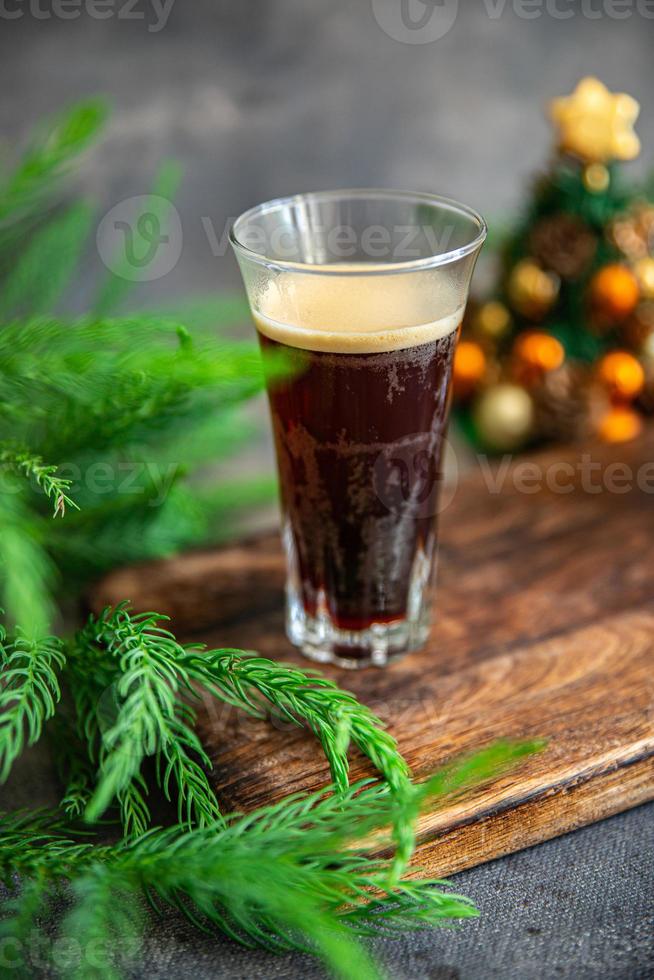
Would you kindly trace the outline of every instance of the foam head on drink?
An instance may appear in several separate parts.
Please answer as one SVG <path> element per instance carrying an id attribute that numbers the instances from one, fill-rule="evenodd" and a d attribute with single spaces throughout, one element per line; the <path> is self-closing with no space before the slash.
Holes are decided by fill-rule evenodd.
<path id="1" fill-rule="evenodd" d="M 298 595 L 307 617 L 328 616 L 338 630 L 367 630 L 374 624 L 402 621 L 427 600 L 419 591 L 428 591 L 435 549 L 437 501 L 443 437 L 447 421 L 452 358 L 462 314 L 459 290 L 427 272 L 374 275 L 348 267 L 349 274 L 324 274 L 282 272 L 258 295 L 254 314 L 263 350 L 283 348 L 297 365 L 289 378 L 271 383 L 269 394 L 281 482 L 282 507 Z"/>
<path id="2" fill-rule="evenodd" d="M 276 279 L 269 280 L 254 315 L 260 333 L 279 343 L 306 350 L 339 353 L 378 353 L 404 349 L 435 341 L 454 332 L 461 322 L 463 312 L 456 284 L 449 287 L 442 276 L 436 277 L 431 272 L 386 274 L 338 274 L 338 267 L 330 267 L 334 272 L 324 275 L 325 267 L 316 267 L 316 272 L 295 274 L 283 273 Z"/>

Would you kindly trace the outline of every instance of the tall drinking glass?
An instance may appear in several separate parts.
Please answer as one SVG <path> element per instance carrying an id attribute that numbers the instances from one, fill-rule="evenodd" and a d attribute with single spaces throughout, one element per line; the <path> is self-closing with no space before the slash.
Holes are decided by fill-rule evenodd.
<path id="1" fill-rule="evenodd" d="M 305 194 L 266 203 L 244 213 L 234 224 L 231 237 L 264 353 L 284 354 L 288 374 L 269 379 L 268 392 L 279 469 L 284 543 L 287 560 L 287 630 L 290 640 L 312 659 L 353 667 L 386 664 L 391 658 L 421 646 L 428 635 L 437 539 L 437 520 L 443 446 L 449 408 L 453 355 L 475 262 L 487 232 L 482 218 L 468 207 L 432 195 L 381 190 L 355 190 Z"/>

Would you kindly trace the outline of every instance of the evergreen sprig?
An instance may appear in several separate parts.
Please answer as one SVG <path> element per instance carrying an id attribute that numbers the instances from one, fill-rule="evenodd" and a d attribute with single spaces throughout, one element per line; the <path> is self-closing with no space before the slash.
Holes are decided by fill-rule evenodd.
<path id="1" fill-rule="evenodd" d="M 14 716 L 5 772 L 22 744 L 23 725 L 33 742 L 55 708 L 60 678 L 47 672 L 54 662 L 71 690 L 71 703 L 56 723 L 69 727 L 68 711 L 76 713 L 76 731 L 59 733 L 66 750 L 60 760 L 66 792 L 61 805 L 67 816 L 96 820 L 112 802 L 117 805 L 123 822 L 124 841 L 109 845 L 78 838 L 62 817 L 7 815 L 0 826 L 0 874 L 9 884 L 17 874 L 25 886 L 10 902 L 2 930 L 19 941 L 35 928 L 52 894 L 69 882 L 74 904 L 62 926 L 63 935 L 75 936 L 83 951 L 93 945 L 95 962 L 92 968 L 82 961 L 70 977 L 121 976 L 113 952 L 119 939 L 139 934 L 143 898 L 158 908 L 180 908 L 198 927 L 217 930 L 243 943 L 273 950 L 302 949 L 319 954 L 337 976 L 378 976 L 375 965 L 355 938 L 429 926 L 477 914 L 469 901 L 453 894 L 440 882 L 405 882 L 401 877 L 410 856 L 418 811 L 487 781 L 540 747 L 536 744 L 498 743 L 448 766 L 421 786 L 412 786 L 396 744 L 370 711 L 334 684 L 312 674 L 232 650 L 205 651 L 180 645 L 155 613 L 132 615 L 125 603 L 90 619 L 71 641 L 28 645 L 22 638 L 4 642 L 4 656 L 15 663 L 9 706 L 24 705 Z M 203 766 L 210 764 L 195 735 L 191 698 L 198 696 L 198 686 L 207 694 L 260 715 L 268 704 L 290 720 L 305 723 L 320 738 L 340 783 L 312 795 L 295 795 L 247 815 L 221 816 Z M 156 758 L 155 779 L 169 797 L 175 784 L 179 807 L 179 823 L 168 829 L 148 829 L 147 786 L 140 766 L 147 754 Z M 347 743 L 351 737 L 387 777 L 384 782 L 347 785 Z M 382 860 L 369 850 L 387 847 L 384 828 L 390 828 L 393 857 Z M 40 697 L 27 698 L 26 691 L 38 690 Z"/>
<path id="2" fill-rule="evenodd" d="M 254 347 L 227 339 L 226 330 L 243 317 L 242 301 L 226 297 L 167 313 L 115 314 L 114 306 L 125 299 L 127 286 L 118 264 L 84 316 L 73 318 L 57 311 L 89 233 L 92 215 L 87 203 L 53 207 L 54 184 L 93 140 L 107 112 L 101 101 L 82 103 L 50 123 L 0 186 L 0 591 L 9 621 L 18 624 L 9 638 L 0 625 L 0 780 L 6 779 L 22 750 L 40 737 L 48 721 L 63 790 L 59 814 L 5 814 L 0 822 L 0 876 L 13 893 L 0 928 L 29 954 L 29 942 L 53 896 L 67 887 L 72 901 L 61 933 L 80 942 L 83 956 L 71 975 L 83 980 L 121 976 L 113 947 L 140 934 L 143 903 L 182 910 L 195 924 L 271 950 L 306 949 L 319 954 L 338 976 L 377 977 L 376 967 L 356 937 L 427 926 L 476 914 L 473 906 L 438 882 L 408 882 L 400 879 L 413 850 L 418 810 L 491 778 L 537 747 L 501 743 L 456 763 L 416 789 L 395 741 L 372 712 L 324 677 L 237 651 L 181 646 L 156 613 L 132 614 L 125 603 L 92 618 L 68 641 L 48 635 L 56 614 L 55 593 L 116 562 L 170 554 L 181 547 L 218 538 L 239 507 L 270 490 L 269 485 L 223 485 L 216 491 L 190 483 L 198 467 L 231 453 L 245 430 L 236 408 L 263 388 L 264 376 L 290 370 L 284 360 L 262 363 Z M 205 695 L 261 716 L 271 711 L 314 732 L 330 764 L 334 786 L 311 796 L 294 796 L 252 814 L 223 816 L 206 773 L 211 764 L 195 732 L 197 698 Z M 353 741 L 383 776 L 383 783 L 348 785 L 348 747 Z M 152 830 L 148 793 L 155 787 L 178 806 L 176 826 Z M 109 845 L 88 827 L 107 811 L 119 814 L 124 838 Z M 366 840 L 389 827 L 391 859 L 376 858 Z M 155 187 L 159 196 L 172 194 L 177 170 L 164 166 Z M 71 821 L 86 820 L 82 836 Z"/>
<path id="3" fill-rule="evenodd" d="M 0 447 L 0 465 L 12 470 L 28 479 L 33 479 L 42 492 L 53 502 L 54 510 L 54 516 L 64 516 L 66 506 L 79 509 L 77 504 L 69 497 L 67 492 L 70 488 L 72 481 L 57 475 L 57 466 L 44 464 L 41 457 L 30 452 L 9 446 Z"/>
<path id="4" fill-rule="evenodd" d="M 378 935 L 391 936 L 409 929 L 422 929 L 478 915 L 474 905 L 438 880 L 389 882 L 390 861 L 371 854 L 365 838 L 397 822 L 400 810 L 409 817 L 409 799 L 398 800 L 385 785 L 363 782 L 338 793 L 331 788 L 309 795 L 298 794 L 244 816 L 231 814 L 219 822 L 191 830 L 180 827 L 158 829 L 113 845 L 93 844 L 66 836 L 66 829 L 56 817 L 50 825 L 44 815 L 31 821 L 10 815 L 0 830 L 0 874 L 6 878 L 19 871 L 29 884 L 13 902 L 3 929 L 17 933 L 38 912 L 38 896 L 29 883 L 43 881 L 46 889 L 72 883 L 73 905 L 62 926 L 62 934 L 75 937 L 83 952 L 93 943 L 95 974 L 81 960 L 76 977 L 121 975 L 112 952 L 119 938 L 139 936 L 142 918 L 140 903 L 144 898 L 158 911 L 178 909 L 200 928 L 223 933 L 241 943 L 278 952 L 293 949 L 318 953 L 337 976 L 378 978 L 378 969 L 357 938 Z M 494 773 L 493 766 L 506 767 L 536 747 L 504 743 L 457 761 L 414 792 L 421 805 L 442 801 L 451 792 L 483 782 Z"/>
<path id="5" fill-rule="evenodd" d="M 335 786 L 342 792 L 348 787 L 347 747 L 350 738 L 371 760 L 399 798 L 410 789 L 409 771 L 395 741 L 379 719 L 353 696 L 330 681 L 312 673 L 233 650 L 206 651 L 197 646 L 183 647 L 162 624 L 166 619 L 154 613 L 132 615 L 125 602 L 114 609 L 108 608 L 98 617 L 92 616 L 73 642 L 68 658 L 68 669 L 78 720 L 78 731 L 88 747 L 90 757 L 98 762 L 98 782 L 85 809 L 87 820 L 97 820 L 117 796 L 123 808 L 123 820 L 142 832 L 146 815 L 141 767 L 146 756 L 156 757 L 159 782 L 169 800 L 176 783 L 179 823 L 201 826 L 219 818 L 218 805 L 204 773 L 211 764 L 194 731 L 195 714 L 190 701 L 202 692 L 261 717 L 267 706 L 297 724 L 305 724 L 317 736 L 329 761 Z M 400 859 L 406 864 L 414 843 L 410 827 L 397 825 Z M 125 793 L 130 808 L 136 805 L 139 815 L 125 809 Z"/>
<path id="6" fill-rule="evenodd" d="M 246 317 L 244 302 L 229 295 L 181 304 L 175 314 L 160 311 L 116 314 L 133 283 L 119 255 L 109 276 L 102 275 L 88 312 L 75 318 L 61 311 L 81 258 L 88 248 L 95 215 L 89 202 L 59 203 L 61 179 L 100 133 L 108 111 L 102 100 L 90 100 L 69 109 L 41 127 L 12 172 L 0 180 L 0 470 L 0 599 L 10 620 L 43 631 L 55 620 L 57 594 L 75 589 L 90 576 L 118 563 L 173 554 L 177 549 L 223 538 L 225 522 L 259 499 L 271 500 L 275 488 L 261 482 L 250 493 L 217 495 L 198 486 L 196 473 L 239 447 L 244 428 L 236 409 L 263 388 L 264 372 L 255 344 L 234 341 L 227 332 Z M 179 174 L 174 164 L 163 164 L 149 198 L 154 210 L 173 195 Z M 66 528 L 45 520 L 51 503 L 59 516 L 68 507 Z M 276 360 L 267 370 L 284 372 L 289 367 Z M 19 488 L 8 480 L 14 473 L 20 478 Z"/>
<path id="7" fill-rule="evenodd" d="M 131 616 L 124 604 L 114 610 L 108 609 L 99 617 L 91 617 L 86 627 L 77 636 L 71 658 L 71 679 L 77 702 L 78 724 L 93 757 L 99 761 L 99 779 L 85 810 L 88 820 L 98 819 L 115 797 L 119 799 L 124 823 L 129 831 L 140 832 L 146 827 L 149 817 L 144 795 L 148 792 L 140 768 L 146 756 L 156 756 L 160 783 L 167 797 L 172 798 L 172 782 L 176 784 L 180 822 L 203 825 L 219 818 L 218 805 L 203 768 L 211 766 L 194 730 L 195 714 L 180 696 L 189 688 L 189 680 L 179 662 L 181 648 L 172 635 L 159 627 L 160 617 L 153 614 Z"/>
<path id="8" fill-rule="evenodd" d="M 66 660 L 63 643 L 55 637 L 36 639 L 19 632 L 10 643 L 1 643 L 0 656 L 0 783 L 5 782 L 13 764 L 26 745 L 31 746 L 39 739 L 45 722 L 52 717 L 61 696 L 60 675 Z"/>
<path id="9" fill-rule="evenodd" d="M 339 791 L 344 791 L 348 785 L 348 745 L 351 740 L 370 760 L 400 800 L 405 796 L 411 785 L 408 765 L 399 751 L 396 740 L 386 731 L 383 722 L 351 694 L 341 689 L 333 682 L 312 672 L 253 656 L 245 658 L 240 651 L 191 649 L 185 654 L 184 665 L 193 680 L 220 699 L 253 715 L 261 717 L 270 707 L 283 719 L 296 724 L 306 724 L 319 740 L 329 763 L 333 782 Z M 395 828 L 398 870 L 405 866 L 413 851 L 414 839 L 411 823 L 400 819 Z"/>

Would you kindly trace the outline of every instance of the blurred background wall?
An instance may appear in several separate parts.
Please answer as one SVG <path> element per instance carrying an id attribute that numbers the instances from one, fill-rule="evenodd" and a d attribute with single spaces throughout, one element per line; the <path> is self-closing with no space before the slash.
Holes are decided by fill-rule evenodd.
<path id="1" fill-rule="evenodd" d="M 185 173 L 176 201 L 182 223 L 184 248 L 173 271 L 142 288 L 149 302 L 238 284 L 235 262 L 224 246 L 223 230 L 229 217 L 264 199 L 296 191 L 353 185 L 384 185 L 435 191 L 465 200 L 493 219 L 506 220 L 518 205 L 528 177 L 545 160 L 552 137 L 542 109 L 548 98 L 568 93 L 582 74 L 595 73 L 612 89 L 628 91 L 643 103 L 638 128 L 645 151 L 630 170 L 635 176 L 654 163 L 654 3 L 649 0 L 523 0 L 428 0 L 251 0 L 2 0 L 0 18 L 1 135 L 7 156 L 39 117 L 87 94 L 108 93 L 115 111 L 103 145 L 85 160 L 81 177 L 85 189 L 97 200 L 100 215 L 124 198 L 148 191 L 159 161 L 173 156 Z"/>

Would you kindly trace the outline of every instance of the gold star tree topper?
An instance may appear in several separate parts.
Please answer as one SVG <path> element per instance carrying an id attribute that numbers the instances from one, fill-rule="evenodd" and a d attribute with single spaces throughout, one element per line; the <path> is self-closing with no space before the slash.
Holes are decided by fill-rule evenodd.
<path id="1" fill-rule="evenodd" d="M 639 102 L 627 94 L 610 92 L 602 82 L 592 77 L 586 77 L 579 82 L 573 93 L 565 97 L 554 99 L 550 104 L 550 114 L 558 130 L 560 149 L 577 157 L 587 164 L 606 163 L 612 160 L 629 160 L 635 158 L 640 150 L 640 140 L 632 129 L 640 110 Z"/>

